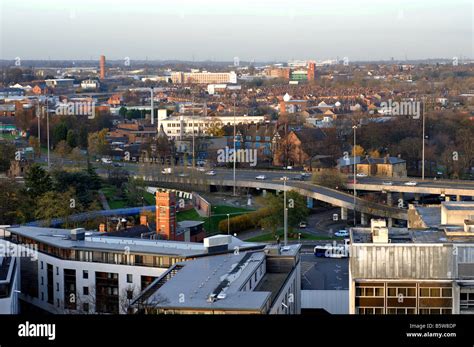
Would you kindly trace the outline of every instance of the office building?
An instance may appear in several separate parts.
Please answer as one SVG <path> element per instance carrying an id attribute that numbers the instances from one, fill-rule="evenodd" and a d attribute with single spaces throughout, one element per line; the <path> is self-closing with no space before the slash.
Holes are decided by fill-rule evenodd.
<path id="1" fill-rule="evenodd" d="M 230 83 L 234 84 L 237 83 L 237 76 L 235 72 L 209 72 L 205 71 L 201 72 L 196 72 L 171 72 L 171 78 L 172 82 L 176 84 L 217 84 Z"/>
<path id="2" fill-rule="evenodd" d="M 264 116 L 258 116 L 238 115 L 234 117 L 233 115 L 226 115 L 212 116 L 214 117 L 183 115 L 171 116 L 160 121 L 160 126 L 162 126 L 164 131 L 167 136 L 174 139 L 178 139 L 183 136 L 189 136 L 193 134 L 198 135 L 204 135 L 209 134 L 209 130 L 215 128 L 216 126 L 220 127 L 226 125 L 233 125 L 235 120 L 235 124 L 251 124 L 262 123 L 266 120 Z"/>
<path id="3" fill-rule="evenodd" d="M 372 221 L 371 228 L 352 228 L 351 235 L 349 278 L 349 312 L 354 314 L 455 314 L 474 313 L 474 232 L 464 232 L 463 228 L 443 227 L 427 229 L 406 229 L 386 227 L 385 221 Z"/>

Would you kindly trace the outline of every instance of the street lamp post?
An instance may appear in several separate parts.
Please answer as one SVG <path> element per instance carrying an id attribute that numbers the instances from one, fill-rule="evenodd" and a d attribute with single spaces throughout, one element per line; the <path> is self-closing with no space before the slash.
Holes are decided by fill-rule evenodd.
<path id="1" fill-rule="evenodd" d="M 227 214 L 228 228 L 227 227 L 228 231 L 228 235 L 230 235 L 230 214 Z"/>
<path id="2" fill-rule="evenodd" d="M 234 101 L 233 116 L 233 196 L 236 196 L 236 101 L 237 95 L 233 92 L 232 97 Z"/>
<path id="3" fill-rule="evenodd" d="M 422 180 L 426 179 L 425 178 L 425 108 L 426 110 L 425 106 L 426 102 L 425 103 L 425 98 L 423 98 L 422 125 L 422 169 Z"/>
<path id="4" fill-rule="evenodd" d="M 287 206 L 286 189 L 286 182 L 288 179 L 288 177 L 284 176 L 282 178 L 284 186 L 283 192 L 284 194 L 284 246 L 287 246 L 288 240 L 288 210 Z"/>
<path id="5" fill-rule="evenodd" d="M 357 125 L 355 125 L 351 128 L 353 128 L 354 143 L 353 152 L 353 207 L 354 209 L 353 214 L 354 228 L 356 225 L 356 193 L 357 195 L 356 188 L 356 184 L 357 180 L 356 179 L 357 175 L 356 154 L 356 133 Z"/>
<path id="6" fill-rule="evenodd" d="M 49 121 L 49 117 L 48 106 L 49 108 L 48 99 L 48 95 L 46 98 L 46 108 L 47 130 L 47 155 L 48 171 L 50 168 L 50 132 Z"/>
<path id="7" fill-rule="evenodd" d="M 192 167 L 195 168 L 195 143 L 194 124 L 195 121 L 194 116 L 194 94 L 192 97 L 192 106 L 191 104 L 192 110 Z"/>

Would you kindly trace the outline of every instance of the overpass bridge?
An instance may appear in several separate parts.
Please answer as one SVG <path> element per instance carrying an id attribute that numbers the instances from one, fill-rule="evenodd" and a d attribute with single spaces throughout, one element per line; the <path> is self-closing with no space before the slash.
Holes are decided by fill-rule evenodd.
<path id="1" fill-rule="evenodd" d="M 374 191 L 387 193 L 387 201 L 390 206 L 392 199 L 392 193 L 399 193 L 402 197 L 404 193 L 408 193 L 415 194 L 415 197 L 424 194 L 445 196 L 447 201 L 451 200 L 451 196 L 455 196 L 458 201 L 462 200 L 462 197 L 474 197 L 474 181 L 468 181 L 438 180 L 428 179 L 424 180 L 416 179 L 387 179 L 368 177 L 366 178 L 357 178 L 356 189 L 359 191 Z M 353 189 L 354 186 L 351 182 L 346 185 L 348 189 Z M 416 185 L 405 185 L 409 181 L 416 182 Z"/>
<path id="2" fill-rule="evenodd" d="M 354 210 L 361 213 L 361 218 L 362 224 L 365 224 L 367 215 L 404 220 L 408 219 L 407 210 L 382 204 L 367 201 L 360 198 L 356 197 L 354 206 L 354 196 L 350 194 L 325 187 L 316 185 L 310 183 L 290 180 L 286 182 L 286 188 L 282 181 L 277 180 L 259 180 L 239 177 L 236 181 L 236 187 L 247 188 L 251 188 L 264 191 L 268 190 L 281 191 L 285 189 L 288 191 L 293 190 L 304 196 L 336 206 L 341 207 L 341 219 L 347 219 L 347 210 Z M 155 184 L 172 188 L 178 188 L 197 186 L 218 186 L 233 187 L 234 183 L 233 179 L 212 176 L 208 177 L 204 176 L 183 177 L 172 175 L 164 175 L 159 174 L 147 176 L 134 176 L 142 178 L 151 185 Z"/>

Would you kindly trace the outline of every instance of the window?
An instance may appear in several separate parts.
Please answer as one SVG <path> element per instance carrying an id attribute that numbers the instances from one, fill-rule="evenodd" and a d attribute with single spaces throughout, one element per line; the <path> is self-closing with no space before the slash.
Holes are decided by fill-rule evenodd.
<path id="1" fill-rule="evenodd" d="M 127 274 L 127 283 L 133 283 L 133 275 L 131 274 Z"/>
<path id="2" fill-rule="evenodd" d="M 60 283 L 56 282 L 56 291 L 59 291 L 59 284 Z"/>
<path id="3" fill-rule="evenodd" d="M 89 287 L 83 287 L 83 295 L 89 295 Z"/>
<path id="4" fill-rule="evenodd" d="M 452 289 L 450 288 L 443 288 L 442 291 L 442 297 L 452 297 Z"/>
<path id="5" fill-rule="evenodd" d="M 41 292 L 41 300 L 44 301 L 44 292 Z"/>
<path id="6" fill-rule="evenodd" d="M 40 268 L 43 269 L 44 268 L 44 264 L 42 260 L 40 263 Z"/>
<path id="7" fill-rule="evenodd" d="M 128 300 L 132 300 L 133 298 L 133 290 L 127 290 L 127 298 Z"/>
<path id="8" fill-rule="evenodd" d="M 89 303 L 83 303 L 83 311 L 87 313 L 88 311 L 89 313 Z"/>
<path id="9" fill-rule="evenodd" d="M 41 280 L 41 285 L 44 285 L 44 278 L 42 275 Z"/>
<path id="10" fill-rule="evenodd" d="M 83 270 L 83 279 L 88 279 L 88 270 Z"/>
<path id="11" fill-rule="evenodd" d="M 56 267 L 56 275 L 59 276 L 59 267 Z"/>
<path id="12" fill-rule="evenodd" d="M 430 293 L 429 288 L 420 288 L 420 297 L 429 297 Z"/>

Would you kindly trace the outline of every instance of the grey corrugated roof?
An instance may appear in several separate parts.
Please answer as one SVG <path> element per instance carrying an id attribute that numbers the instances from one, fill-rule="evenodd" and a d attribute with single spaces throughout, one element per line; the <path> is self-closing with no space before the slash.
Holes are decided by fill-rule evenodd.
<path id="1" fill-rule="evenodd" d="M 157 308 L 171 309 L 176 308 L 185 309 L 228 310 L 234 309 L 243 310 L 261 310 L 270 298 L 271 292 L 240 291 L 241 288 L 255 271 L 261 263 L 265 261 L 264 251 L 248 253 L 242 252 L 203 258 L 181 263 L 182 267 L 174 276 L 149 297 L 148 304 L 155 302 Z M 218 289 L 221 293 L 221 287 L 225 288 L 225 298 L 212 302 L 208 301 L 209 296 Z M 243 264 L 238 263 L 245 260 Z M 223 286 L 219 287 L 223 282 Z"/>

